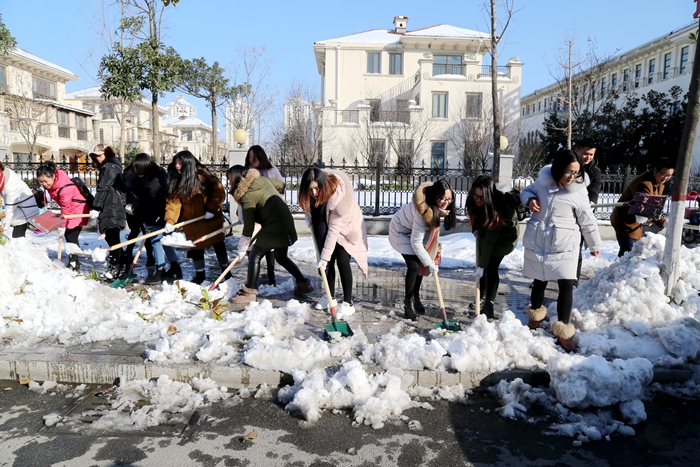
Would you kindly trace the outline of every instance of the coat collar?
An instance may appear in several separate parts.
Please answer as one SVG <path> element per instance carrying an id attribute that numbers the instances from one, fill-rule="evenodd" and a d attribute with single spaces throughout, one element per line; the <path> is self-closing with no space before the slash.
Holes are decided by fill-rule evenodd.
<path id="1" fill-rule="evenodd" d="M 543 166 L 538 173 L 538 178 L 551 194 L 560 190 L 573 193 L 580 191 L 582 191 L 587 194 L 587 187 L 590 183 L 590 179 L 584 170 L 584 183 L 579 183 L 575 182 L 561 188 L 553 178 L 551 171 L 551 165 Z"/>
<path id="2" fill-rule="evenodd" d="M 428 205 L 426 201 L 424 192 L 425 188 L 432 186 L 434 182 L 423 182 L 415 191 L 413 197 L 413 203 L 417 211 L 424 221 L 426 225 L 431 226 L 433 225 L 433 213 L 432 208 Z"/>
<path id="3" fill-rule="evenodd" d="M 246 177 L 240 181 L 234 193 L 234 198 L 238 203 L 241 198 L 245 195 L 255 180 L 261 177 L 259 172 L 257 169 L 249 168 Z"/>

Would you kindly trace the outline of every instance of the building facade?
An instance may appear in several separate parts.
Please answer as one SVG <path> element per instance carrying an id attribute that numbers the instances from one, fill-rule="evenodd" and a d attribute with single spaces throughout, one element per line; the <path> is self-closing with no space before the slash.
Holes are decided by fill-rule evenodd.
<path id="1" fill-rule="evenodd" d="M 444 24 L 411 31 L 407 30 L 408 17 L 396 16 L 392 30 L 376 29 L 313 43 L 318 71 L 321 77 L 320 115 L 322 130 L 321 143 L 323 160 L 354 162 L 372 164 L 379 160 L 392 165 L 439 168 L 472 165 L 476 159 L 485 160 L 492 145 L 491 91 L 492 87 L 491 68 L 483 62 L 490 42 L 490 34 Z M 513 57 L 497 71 L 503 133 L 512 140 L 519 116 L 522 64 L 517 57 Z"/>
<path id="2" fill-rule="evenodd" d="M 696 47 L 696 42 L 689 37 L 691 33 L 697 34 L 697 22 L 693 22 L 631 50 L 616 56 L 596 66 L 573 75 L 573 99 L 567 99 L 567 86 L 562 82 L 557 82 L 522 97 L 521 104 L 521 123 L 523 130 L 520 141 L 520 145 L 530 145 L 536 141 L 546 119 L 555 112 L 565 119 L 568 112 L 569 101 L 573 102 L 572 112 L 599 107 L 604 103 L 611 102 L 620 109 L 632 96 L 640 97 L 651 90 L 666 93 L 675 85 L 688 92 Z M 700 172 L 700 141 L 696 140 L 692 168 L 693 172 Z M 641 100 L 639 111 L 647 105 Z"/>
<path id="3" fill-rule="evenodd" d="M 173 144 L 168 153 L 173 154 L 182 150 L 188 150 L 197 158 L 204 163 L 221 163 L 227 153 L 226 142 L 217 140 L 217 152 L 212 151 L 212 126 L 207 124 L 198 118 L 196 106 L 190 103 L 182 96 L 178 96 L 176 100 L 165 105 L 167 113 L 161 124 L 162 130 L 172 136 Z"/>

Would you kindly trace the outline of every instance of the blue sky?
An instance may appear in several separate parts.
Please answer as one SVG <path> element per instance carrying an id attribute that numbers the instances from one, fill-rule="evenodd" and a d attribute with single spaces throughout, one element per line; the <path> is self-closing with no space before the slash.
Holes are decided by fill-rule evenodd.
<path id="1" fill-rule="evenodd" d="M 266 55 L 274 64 L 269 82 L 277 87 L 283 97 L 291 80 L 319 83 L 312 46 L 316 41 L 376 28 L 393 29 L 392 20 L 395 15 L 409 16 L 408 29 L 415 29 L 443 23 L 487 32 L 487 20 L 480 0 L 401 1 L 365 0 L 343 1 L 335 0 L 269 1 L 235 2 L 231 0 L 180 0 L 180 4 L 169 13 L 168 42 L 185 58 L 204 57 L 210 62 L 217 61 L 225 67 L 237 58 L 234 52 L 237 46 L 266 46 Z M 504 64 L 509 56 L 518 56 L 524 62 L 522 96 L 553 81 L 550 72 L 565 37 L 575 33 L 583 47 L 588 37 L 596 39 L 600 55 L 628 50 L 663 35 L 692 21 L 695 3 L 691 0 L 515 0 L 516 13 L 506 35 L 499 62 Z M 68 83 L 67 90 L 71 91 L 94 85 L 94 73 L 87 73 L 78 63 L 86 55 L 82 44 L 90 40 L 86 23 L 86 9 L 92 9 L 98 0 L 0 0 L 0 14 L 21 48 L 70 70 L 80 76 L 80 81 Z M 209 113 L 203 103 L 187 98 L 199 107 L 198 117 L 210 123 Z"/>

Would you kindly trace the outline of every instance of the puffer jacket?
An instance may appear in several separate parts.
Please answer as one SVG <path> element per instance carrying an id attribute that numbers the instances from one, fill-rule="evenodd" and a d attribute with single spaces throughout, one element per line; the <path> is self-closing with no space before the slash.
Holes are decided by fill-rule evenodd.
<path id="1" fill-rule="evenodd" d="M 79 187 L 78 188 L 63 170 L 57 169 L 53 185 L 45 191 L 56 202 L 61 209 L 61 214 L 85 214 L 89 213 L 89 207 Z M 65 220 L 65 229 L 71 229 L 88 224 L 88 218 L 73 218 Z"/>
<path id="2" fill-rule="evenodd" d="M 2 221 L 5 227 L 22 225 L 31 219 L 40 214 L 34 195 L 26 183 L 12 170 L 6 167 L 2 173 L 2 181 L 0 184 L 0 196 L 2 197 L 5 207 L 5 217 Z"/>
<path id="3" fill-rule="evenodd" d="M 117 157 L 113 157 L 105 160 L 99 167 L 99 173 L 98 182 L 93 204 L 92 208 L 100 213 L 97 222 L 100 233 L 113 228 L 125 229 L 126 225 L 126 212 L 124 208 L 124 204 L 126 188 L 123 178 L 122 161 Z"/>
<path id="4" fill-rule="evenodd" d="M 253 236 L 256 222 L 261 226 L 256 238 L 256 245 L 264 250 L 287 247 L 293 245 L 297 240 L 297 236 L 292 215 L 285 201 L 267 178 L 261 177 L 259 171 L 255 169 L 248 169 L 246 177 L 240 181 L 233 194 L 235 201 L 241 205 L 244 225 L 242 235 L 248 237 Z"/>
<path id="5" fill-rule="evenodd" d="M 224 219 L 221 206 L 225 198 L 225 192 L 223 186 L 217 177 L 207 171 L 199 171 L 197 175 L 205 190 L 199 192 L 188 198 L 172 197 L 167 198 L 165 212 L 165 223 L 174 224 L 203 216 L 207 211 L 215 215 L 210 219 L 205 219 L 183 226 L 183 230 L 187 239 L 193 241 L 205 235 L 222 228 L 224 223 Z M 193 249 L 200 250 L 225 240 L 225 233 L 220 233 L 197 244 Z"/>
<path id="6" fill-rule="evenodd" d="M 159 166 L 157 172 L 154 177 L 149 173 L 142 177 L 134 176 L 129 179 L 131 192 L 139 199 L 134 213 L 137 220 L 147 226 L 156 226 L 163 227 L 165 224 L 165 211 L 168 175 L 165 169 Z"/>
<path id="7" fill-rule="evenodd" d="M 591 252 L 601 251 L 602 243 L 598 230 L 598 226 L 589 202 L 587 190 L 587 174 L 585 183 L 574 183 L 560 188 L 551 175 L 551 166 L 547 165 L 540 170 L 537 180 L 521 192 L 521 200 L 525 205 L 530 198 L 536 198 L 540 206 L 540 211 L 531 215 L 523 238 L 524 254 L 523 276 L 544 281 L 563 279 L 576 279 L 577 266 L 581 232 Z"/>
<path id="8" fill-rule="evenodd" d="M 431 225 L 433 213 L 425 200 L 424 189 L 433 185 L 433 182 L 425 182 L 414 191 L 412 202 L 405 205 L 391 218 L 389 229 L 389 242 L 393 248 L 401 254 L 416 255 L 425 267 L 431 266 L 435 258 L 425 249 L 430 239 L 430 232 L 436 227 Z M 439 227 L 436 234 L 439 236 Z"/>
<path id="9" fill-rule="evenodd" d="M 339 180 L 339 184 L 335 192 L 326 203 L 326 218 L 328 229 L 324 245 L 321 246 L 320 258 L 329 262 L 337 244 L 340 244 L 357 263 L 366 278 L 368 271 L 368 247 L 366 229 L 363 215 L 358 203 L 355 198 L 352 187 L 352 183 L 345 173 L 335 170 L 325 169 L 322 171 L 329 175 L 333 175 Z M 311 215 L 306 213 L 307 224 L 311 219 Z"/>

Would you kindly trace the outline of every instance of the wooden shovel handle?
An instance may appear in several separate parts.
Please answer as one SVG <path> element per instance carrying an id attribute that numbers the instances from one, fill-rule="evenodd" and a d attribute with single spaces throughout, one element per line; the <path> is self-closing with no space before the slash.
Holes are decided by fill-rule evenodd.
<path id="1" fill-rule="evenodd" d="M 205 240 L 234 227 L 235 226 L 239 224 L 237 223 L 233 223 L 228 225 L 207 234 L 193 241 L 195 245 L 204 241 Z"/>
<path id="2" fill-rule="evenodd" d="M 333 305 L 333 300 L 325 270 L 324 268 L 320 268 L 324 289 L 328 302 L 332 317 L 335 319 L 336 317 L 335 308 Z M 311 235 L 314 246 L 315 252 L 316 252 L 317 260 L 320 260 L 320 253 L 314 232 L 312 229 Z"/>
<path id="3" fill-rule="evenodd" d="M 240 260 L 240 256 L 236 256 L 236 257 L 220 275 L 215 281 L 216 282 L 212 283 L 208 290 L 213 291 L 234 266 Z"/>
<path id="4" fill-rule="evenodd" d="M 127 241 L 116 244 L 107 249 L 111 251 L 137 242 L 157 235 L 166 232 L 166 228 L 162 228 L 153 232 L 148 233 Z M 205 216 L 199 216 L 199 217 L 178 223 L 173 226 L 175 228 L 181 227 L 200 220 L 204 220 Z"/>
<path id="5" fill-rule="evenodd" d="M 89 214 L 71 214 L 61 215 L 60 217 L 64 219 L 83 218 L 88 218 L 92 217 L 92 215 L 88 213 Z"/>
<path id="6" fill-rule="evenodd" d="M 434 271 L 433 274 L 437 291 L 439 302 L 441 309 L 445 309 L 442 293 L 437 271 Z"/>

